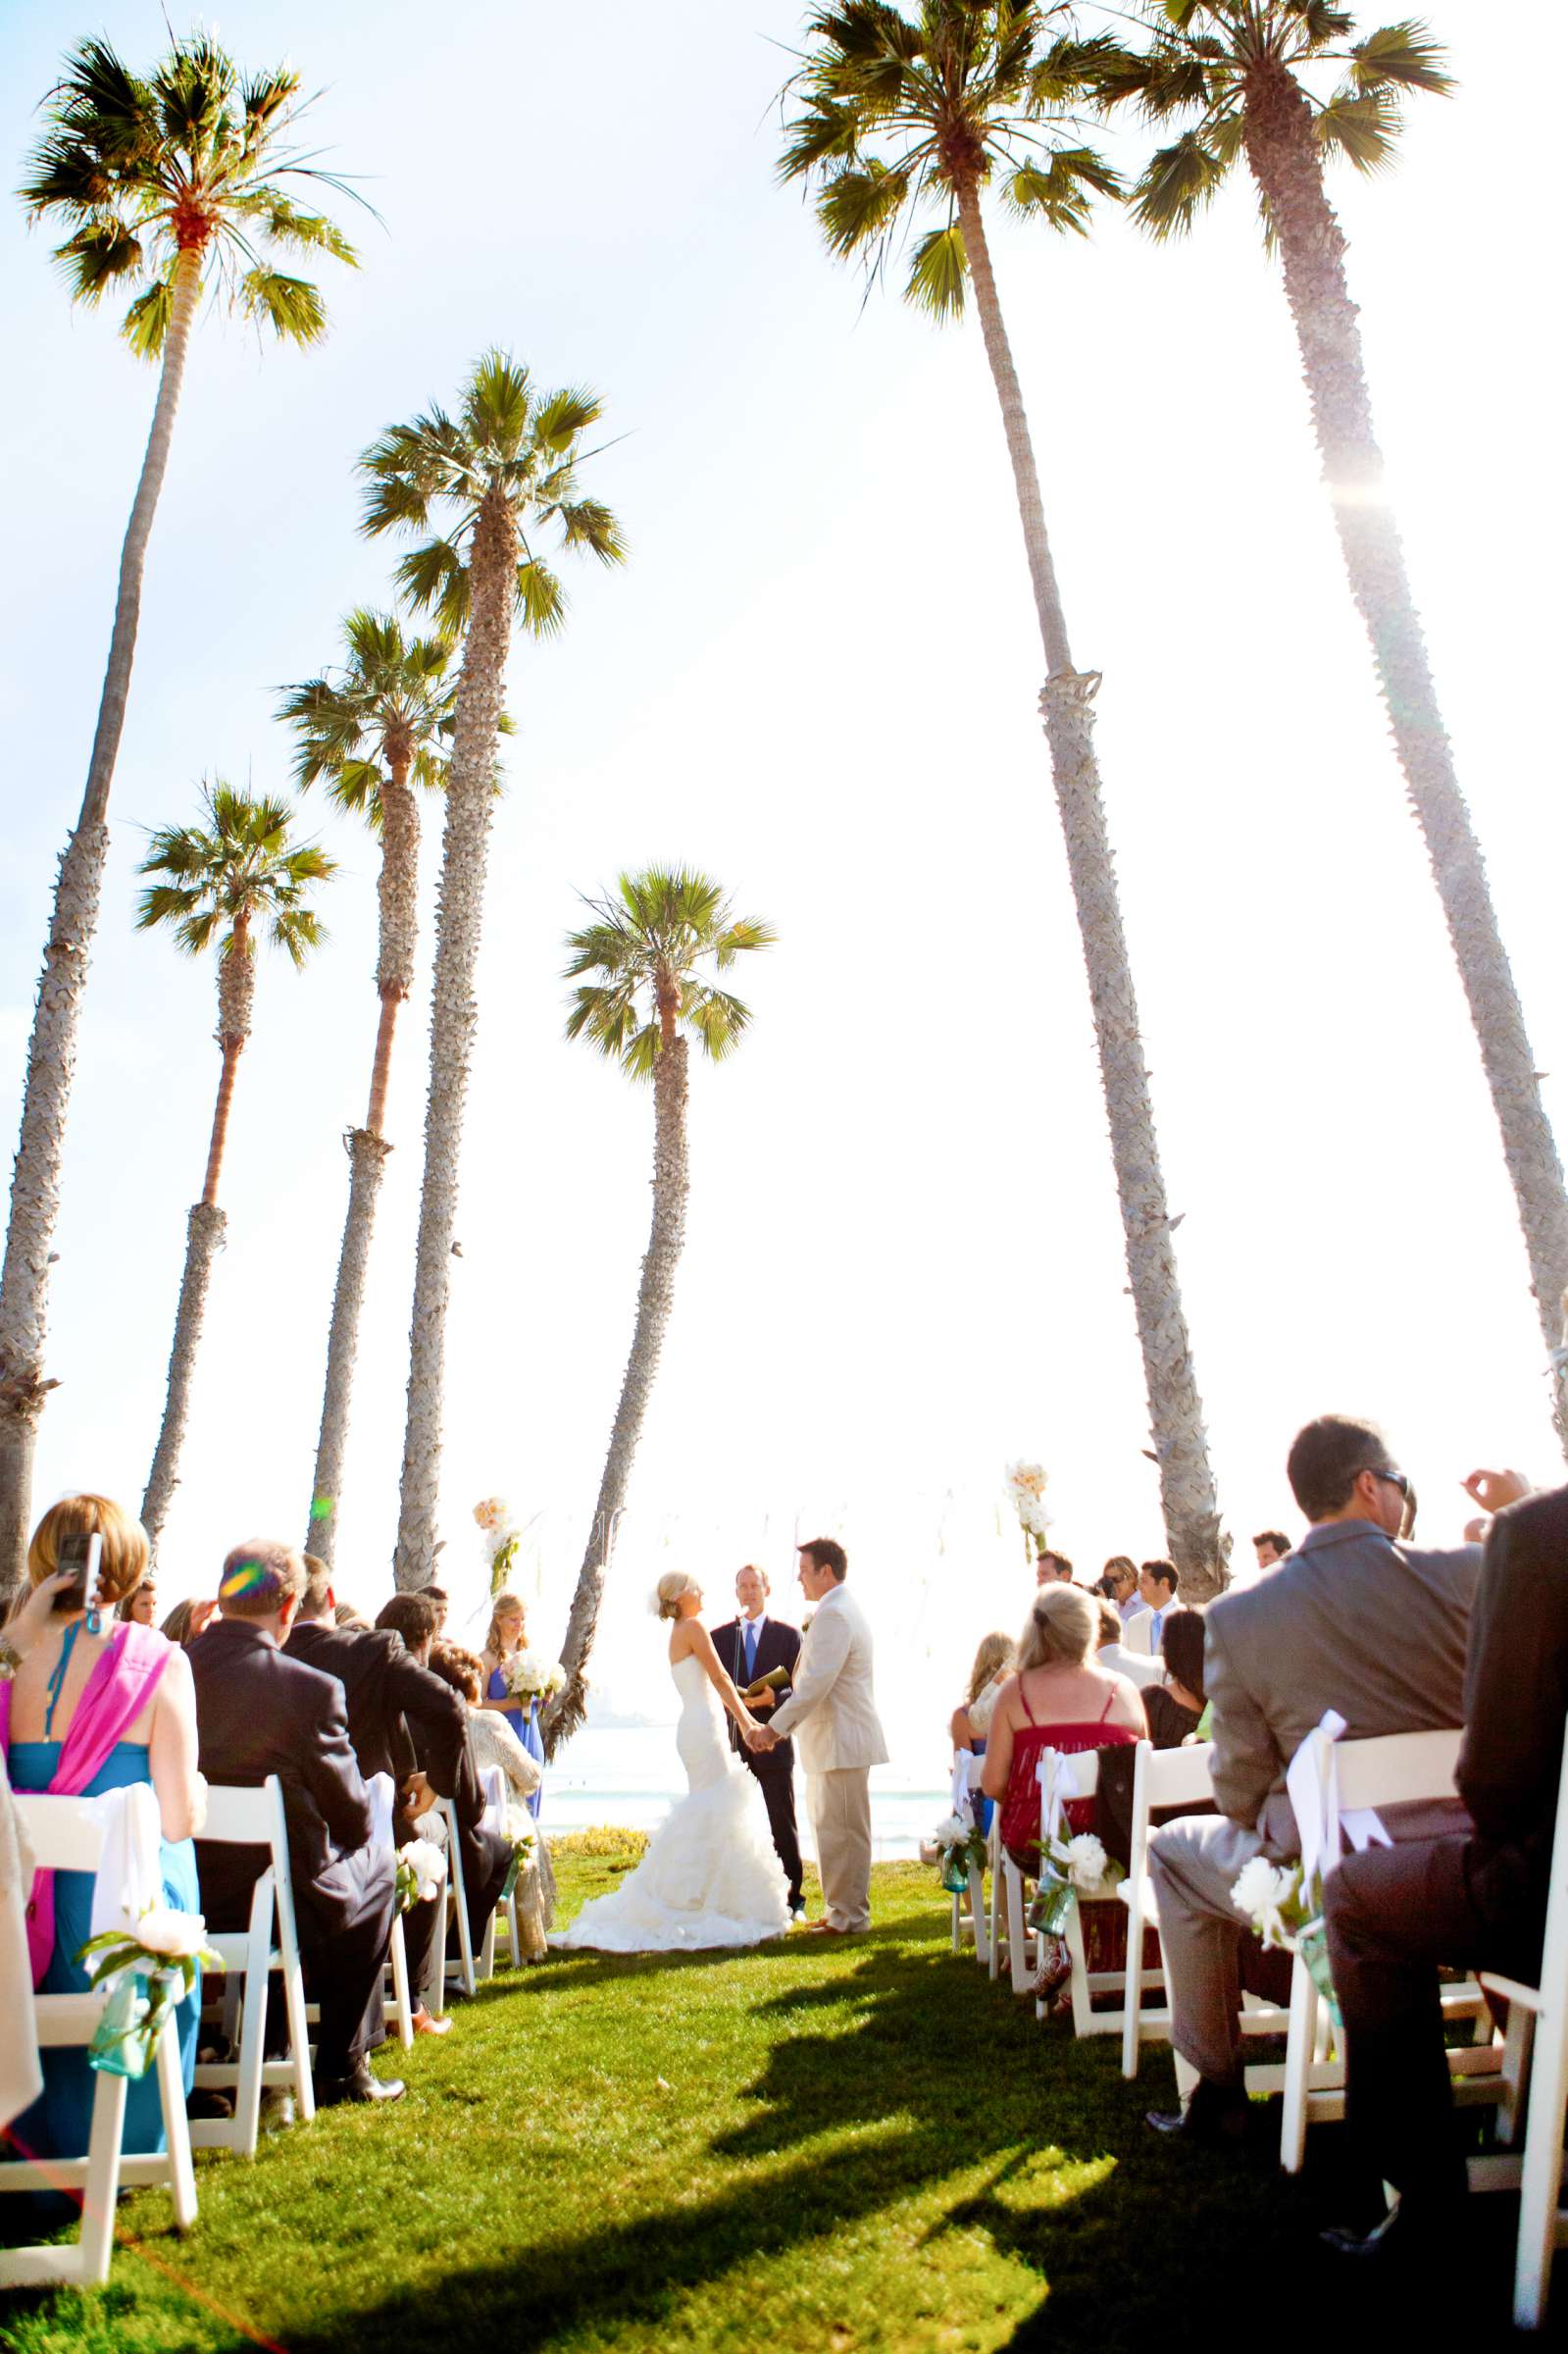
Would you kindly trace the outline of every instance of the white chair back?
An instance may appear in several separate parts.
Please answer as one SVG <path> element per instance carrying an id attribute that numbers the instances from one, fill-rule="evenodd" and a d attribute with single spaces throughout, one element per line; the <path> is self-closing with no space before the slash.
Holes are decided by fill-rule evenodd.
<path id="1" fill-rule="evenodd" d="M 239 1983 L 237 2062 L 198 2063 L 197 2085 L 233 2091 L 233 2118 L 200 2120 L 191 2130 L 194 2144 L 254 2156 L 258 2140 L 261 2093 L 265 2085 L 291 2089 L 299 2119 L 309 2122 L 315 2111 L 304 1990 L 291 1883 L 286 1817 L 279 1778 L 270 1774 L 260 1788 L 211 1785 L 201 1844 L 266 1847 L 270 1860 L 254 1885 L 248 1929 L 240 1932 L 209 1932 L 209 1943 L 223 1957 L 229 1981 Z M 284 2061 L 267 2061 L 262 2052 L 268 1982 L 274 1969 L 281 1975 L 291 2050 Z"/>
<path id="2" fill-rule="evenodd" d="M 39 2161 L 20 2160 L 0 2163 L 0 2191 L 80 2189 L 82 2201 L 81 2230 L 76 2242 L 21 2247 L 0 2251 L 0 2288 L 102 2284 L 110 2275 L 118 2191 L 123 2184 L 164 2182 L 171 2190 L 177 2226 L 183 2231 L 195 2221 L 197 2205 L 177 2039 L 171 2022 L 160 2038 L 154 2061 L 166 2132 L 166 2154 L 126 2156 L 123 2149 L 126 2079 L 103 2071 L 96 2073 L 87 2152 Z M 97 1872 L 106 1834 L 79 1798 L 18 1793 L 14 1798 L 17 1818 L 38 1868 Z M 34 1994 L 34 2024 L 40 2048 L 85 2048 L 96 2030 L 108 1993 Z"/>
<path id="3" fill-rule="evenodd" d="M 1158 1928 L 1157 1907 L 1148 1868 L 1148 1848 L 1153 1811 L 1198 1807 L 1212 1800 L 1212 1744 L 1195 1744 L 1160 1751 L 1144 1740 L 1138 1745 L 1135 1762 L 1129 1874 L 1121 1892 L 1128 1909 L 1128 1953 L 1122 2023 L 1122 2071 L 1128 2080 L 1137 2076 L 1142 2041 L 1169 2040 L 1172 2017 L 1167 2006 L 1145 2011 L 1142 1999 L 1147 1984 L 1164 1989 L 1164 1970 L 1145 1974 L 1143 1963 L 1144 1931 Z"/>

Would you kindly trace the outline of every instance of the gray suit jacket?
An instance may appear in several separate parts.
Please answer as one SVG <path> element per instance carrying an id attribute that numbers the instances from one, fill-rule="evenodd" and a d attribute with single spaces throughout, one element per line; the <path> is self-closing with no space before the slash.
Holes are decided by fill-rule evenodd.
<path id="1" fill-rule="evenodd" d="M 1350 1739 L 1461 1724 L 1469 1612 L 1480 1569 L 1481 1548 L 1426 1553 L 1389 1539 L 1369 1521 L 1316 1524 L 1284 1565 L 1251 1589 L 1220 1598 L 1206 1612 L 1205 1682 L 1212 1709 L 1214 1801 L 1222 1814 L 1260 1832 L 1267 1850 L 1279 1860 L 1300 1852 L 1284 1777 L 1293 1753 L 1330 1708 L 1343 1715 Z"/>

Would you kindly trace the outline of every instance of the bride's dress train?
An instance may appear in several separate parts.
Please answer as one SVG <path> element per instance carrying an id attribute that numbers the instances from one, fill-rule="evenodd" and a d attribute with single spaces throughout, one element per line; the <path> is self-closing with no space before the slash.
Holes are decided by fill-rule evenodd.
<path id="1" fill-rule="evenodd" d="M 552 1946 L 625 1953 L 751 1946 L 789 1927 L 788 1884 L 773 1847 L 762 1791 L 744 1764 L 730 1750 L 717 1692 L 700 1662 L 688 1657 L 671 1665 L 682 1706 L 676 1743 L 688 1779 L 689 1794 L 674 1807 L 637 1865 L 614 1890 L 585 1904 L 570 1927 L 550 1940 Z"/>

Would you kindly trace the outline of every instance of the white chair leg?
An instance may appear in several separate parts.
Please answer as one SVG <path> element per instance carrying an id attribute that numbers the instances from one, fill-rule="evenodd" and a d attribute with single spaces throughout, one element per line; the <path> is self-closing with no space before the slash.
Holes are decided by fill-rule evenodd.
<path id="1" fill-rule="evenodd" d="M 286 1958 L 282 1965 L 283 1987 L 294 2083 L 293 2087 L 297 2113 L 301 2122 L 309 2122 L 316 2114 L 310 2058 L 309 2035 L 302 1973 L 297 1958 L 291 1964 Z"/>
<path id="2" fill-rule="evenodd" d="M 258 2141 L 265 2027 L 270 1976 L 268 1962 L 271 1933 L 271 1900 L 259 1929 L 253 1910 L 250 1940 L 240 1989 L 238 2080 L 235 2086 L 232 2147 L 243 2157 L 254 2158 Z"/>
<path id="3" fill-rule="evenodd" d="M 1505 2148 L 1517 2144 L 1525 2112 L 1525 2098 L 1530 2078 L 1534 2045 L 1535 2014 L 1524 2003 L 1510 2002 L 1500 2073 L 1505 2091 L 1496 2111 L 1494 2129 L 1498 2143 Z"/>
<path id="4" fill-rule="evenodd" d="M 1016 1996 L 1028 1995 L 1031 1985 L 1028 1943 L 1026 1934 L 1023 1876 L 1009 1859 L 1003 1859 L 1007 1919 L 1008 1951 L 1012 1988 Z"/>
<path id="5" fill-rule="evenodd" d="M 173 2019 L 160 2037 L 155 2058 L 165 2130 L 171 2192 L 177 2229 L 187 2231 L 196 2221 L 197 2199 L 177 2033 Z"/>
<path id="6" fill-rule="evenodd" d="M 977 1962 L 985 1967 L 988 1961 L 988 1941 L 986 1928 L 986 1896 L 984 1871 L 971 1864 L 968 1872 L 970 1906 L 973 1924 Z"/>
<path id="7" fill-rule="evenodd" d="M 1140 1877 L 1131 1890 L 1127 1911 L 1127 1952 L 1122 2047 L 1122 2073 L 1125 2079 L 1135 2080 L 1138 2072 L 1141 2044 L 1140 2021 L 1143 1981 L 1143 1926 L 1142 1882 Z"/>
<path id="8" fill-rule="evenodd" d="M 112 2260 L 126 2092 L 126 2077 L 101 2072 L 96 2075 L 78 2248 L 79 2279 L 87 2285 L 101 2285 L 109 2279 Z"/>
<path id="9" fill-rule="evenodd" d="M 1281 2166 L 1289 2174 L 1297 2174 L 1303 2165 L 1309 2089 L 1318 2021 L 1317 1989 L 1304 1964 L 1298 1958 L 1293 1965 L 1281 2130 Z"/>
<path id="10" fill-rule="evenodd" d="M 415 2039 L 407 1968 L 406 1943 L 401 1916 L 393 1918 L 388 1949 L 399 2038 L 403 2050 L 412 2049 Z"/>
<path id="11" fill-rule="evenodd" d="M 1558 2240 L 1558 2213 L 1563 2165 L 1564 2117 L 1568 2106 L 1568 2014 L 1560 1986 L 1543 1990 L 1546 2007 L 1538 2019 L 1523 2167 L 1514 2304 L 1514 2324 L 1521 2328 L 1539 2328 L 1544 2322 L 1552 2257 Z"/>
<path id="12" fill-rule="evenodd" d="M 991 1882 L 988 1918 L 987 1974 L 992 1981 L 999 1977 L 1002 1937 L 1001 1915 L 1005 1865 L 999 1852 L 993 1852 L 991 1863 Z"/>

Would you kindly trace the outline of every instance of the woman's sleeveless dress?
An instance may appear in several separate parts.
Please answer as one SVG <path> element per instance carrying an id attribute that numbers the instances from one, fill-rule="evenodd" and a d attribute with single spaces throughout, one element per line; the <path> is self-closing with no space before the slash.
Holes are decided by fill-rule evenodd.
<path id="1" fill-rule="evenodd" d="M 42 2051 L 44 2092 L 8 2129 L 18 2148 L 42 2156 L 79 2156 L 87 2151 L 96 2078 L 84 2049 L 63 2048 Z M 36 1990 L 42 1993 L 75 1993 L 89 1990 L 88 1973 L 74 1958 L 91 1933 L 92 1873 L 53 1873 L 54 1945 Z M 127 2084 L 123 2147 L 127 2154 L 163 2153 L 165 2136 L 157 2078 L 152 2073 Z M 64 1742 L 49 1737 L 39 1741 L 7 1743 L 12 1787 L 19 1793 L 46 1792 L 57 1775 Z M 151 1779 L 148 1745 L 119 1740 L 76 1795 L 90 1797 Z M 162 1899 L 171 1909 L 192 1914 L 200 1911 L 194 1845 L 190 1840 L 161 1843 Z M 191 1998 L 177 2006 L 170 2031 L 177 2034 L 183 2082 L 188 2095 L 193 2082 L 200 2002 L 199 1980 Z M 75 1724 L 106 1692 L 126 1646 L 115 1642 L 100 1657 L 78 1700 Z M 59 1693 L 58 1681 L 46 1716 L 45 1733 L 51 1733 Z M 63 1651 L 61 1676 L 76 1631 L 71 1628 Z"/>
<path id="2" fill-rule="evenodd" d="M 1068 1755 L 1135 1744 L 1142 1736 L 1138 1730 L 1104 1721 L 1117 1695 L 1109 1694 L 1098 1720 L 1037 1724 L 1021 1682 L 1019 1696 L 1030 1723 L 1015 1729 L 1008 1787 L 1002 1803 L 1001 1840 L 1021 1868 L 1034 1874 L 1038 1865 L 1040 1794 L 1037 1773 L 1040 1753 L 1047 1748 Z M 1069 1801 L 1063 1811 L 1068 1836 L 1093 1829 L 1095 1802 L 1091 1799 Z"/>
<path id="3" fill-rule="evenodd" d="M 545 1762 L 542 1740 L 537 1721 L 538 1711 L 536 1701 L 526 1705 L 511 1702 L 500 1713 L 511 1725 L 524 1748 L 542 1767 Z M 507 1688 L 504 1668 L 498 1667 L 490 1672 L 484 1696 L 491 1701 L 507 1699 Z M 536 1822 L 539 1817 L 542 1795 L 542 1781 L 539 1787 L 525 1802 Z"/>
<path id="4" fill-rule="evenodd" d="M 641 1862 L 614 1890 L 585 1904 L 568 1930 L 550 1940 L 554 1947 L 630 1953 L 751 1946 L 789 1928 L 788 1882 L 774 1849 L 764 1798 L 757 1780 L 729 1746 L 717 1693 L 700 1662 L 689 1657 L 671 1665 L 683 1706 L 676 1741 L 689 1786 L 652 1838 Z"/>

